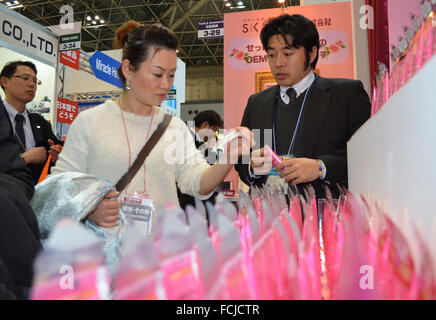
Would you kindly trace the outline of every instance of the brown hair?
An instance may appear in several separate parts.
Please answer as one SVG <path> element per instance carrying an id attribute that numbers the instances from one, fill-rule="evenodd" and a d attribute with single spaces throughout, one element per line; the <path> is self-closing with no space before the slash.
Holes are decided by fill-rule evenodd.
<path id="1" fill-rule="evenodd" d="M 137 71 L 142 63 L 148 58 L 150 50 L 153 48 L 157 50 L 164 49 L 177 50 L 179 42 L 175 34 L 166 27 L 159 24 L 154 24 L 146 27 L 133 20 L 130 20 L 117 29 L 114 44 L 115 49 L 123 48 L 122 60 L 127 59 L 135 72 Z M 120 66 L 118 70 L 118 75 L 125 87 L 126 80 Z"/>
<path id="2" fill-rule="evenodd" d="M 114 43 L 113 45 L 114 49 L 122 49 L 127 40 L 129 34 L 135 29 L 141 27 L 141 24 L 133 20 L 129 20 L 129 21 L 117 29 L 115 36 Z"/>

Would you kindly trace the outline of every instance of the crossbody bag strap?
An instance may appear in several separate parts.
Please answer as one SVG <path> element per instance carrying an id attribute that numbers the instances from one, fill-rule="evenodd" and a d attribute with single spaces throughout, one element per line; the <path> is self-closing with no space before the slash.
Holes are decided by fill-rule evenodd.
<path id="1" fill-rule="evenodd" d="M 133 178 L 141 167 L 149 154 L 155 146 L 165 131 L 169 124 L 172 118 L 172 115 L 165 114 L 163 121 L 159 125 L 156 130 L 149 139 L 140 152 L 132 165 L 129 169 L 127 173 L 122 176 L 115 186 L 116 190 L 120 193 L 124 189 Z"/>

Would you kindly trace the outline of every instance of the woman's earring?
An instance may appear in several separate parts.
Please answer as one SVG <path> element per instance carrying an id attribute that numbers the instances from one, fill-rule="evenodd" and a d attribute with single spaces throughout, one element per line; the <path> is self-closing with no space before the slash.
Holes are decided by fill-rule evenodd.
<path id="1" fill-rule="evenodd" d="M 130 90 L 131 89 L 130 85 L 130 81 L 128 80 L 127 79 L 126 86 L 126 90 Z"/>

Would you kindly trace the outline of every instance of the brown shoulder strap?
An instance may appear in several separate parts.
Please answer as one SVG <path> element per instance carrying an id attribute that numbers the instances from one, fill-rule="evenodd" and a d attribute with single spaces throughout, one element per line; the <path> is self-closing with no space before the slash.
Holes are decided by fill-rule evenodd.
<path id="1" fill-rule="evenodd" d="M 169 124 L 172 118 L 172 115 L 165 114 L 163 121 L 159 125 L 156 130 L 149 139 L 142 149 L 138 155 L 136 159 L 126 174 L 124 174 L 115 186 L 117 191 L 120 192 L 124 189 L 133 178 L 141 167 L 147 157 L 159 140 L 165 131 Z"/>

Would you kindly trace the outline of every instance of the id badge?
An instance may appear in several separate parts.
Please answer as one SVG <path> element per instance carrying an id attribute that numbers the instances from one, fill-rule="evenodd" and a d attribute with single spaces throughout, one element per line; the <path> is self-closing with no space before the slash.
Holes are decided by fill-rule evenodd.
<path id="1" fill-rule="evenodd" d="M 149 195 L 143 194 L 136 194 L 130 194 L 122 196 L 121 205 L 121 210 L 129 221 L 133 221 L 140 229 L 144 231 L 146 235 L 151 235 L 152 231 L 153 223 L 153 211 L 154 213 L 153 199 Z"/>

